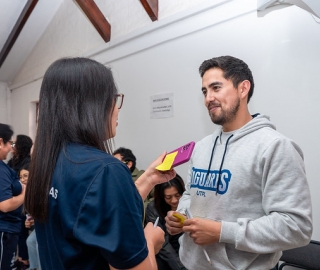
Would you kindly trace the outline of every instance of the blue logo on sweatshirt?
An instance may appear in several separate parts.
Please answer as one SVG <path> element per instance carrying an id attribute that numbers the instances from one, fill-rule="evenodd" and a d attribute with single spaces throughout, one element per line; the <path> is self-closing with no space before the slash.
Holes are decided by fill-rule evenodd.
<path id="1" fill-rule="evenodd" d="M 219 170 L 217 170 L 209 171 L 208 176 L 207 175 L 207 170 L 197 169 L 193 167 L 192 170 L 191 184 L 191 188 L 197 188 L 203 190 L 217 191 L 218 180 L 219 174 Z M 231 178 L 232 175 L 230 171 L 226 169 L 222 170 L 221 170 L 219 187 L 218 190 L 217 194 L 224 194 L 227 192 Z"/>

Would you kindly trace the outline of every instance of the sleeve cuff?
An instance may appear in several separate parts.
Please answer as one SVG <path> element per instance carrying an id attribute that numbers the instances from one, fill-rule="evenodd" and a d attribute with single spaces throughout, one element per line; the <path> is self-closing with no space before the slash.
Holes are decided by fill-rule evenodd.
<path id="1" fill-rule="evenodd" d="M 236 243 L 236 240 L 237 232 L 239 228 L 239 224 L 235 222 L 230 222 L 222 221 L 221 227 L 221 231 L 220 238 L 219 242 L 234 244 Z"/>

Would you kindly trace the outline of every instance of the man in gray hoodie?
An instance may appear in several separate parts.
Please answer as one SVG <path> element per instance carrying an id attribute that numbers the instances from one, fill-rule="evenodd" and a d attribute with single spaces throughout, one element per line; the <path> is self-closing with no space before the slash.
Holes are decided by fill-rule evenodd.
<path id="1" fill-rule="evenodd" d="M 223 56 L 204 61 L 199 69 L 202 80 L 202 88 L 205 104 L 213 123 L 221 126 L 212 134 L 206 137 L 196 144 L 190 163 L 185 192 L 180 200 L 177 211 L 184 214 L 187 208 L 194 216 L 180 223 L 171 210 L 166 217 L 167 231 L 172 234 L 187 232 L 181 237 L 180 256 L 182 263 L 189 269 L 238 269 L 271 269 L 276 265 L 284 250 L 309 244 L 312 232 L 311 198 L 306 177 L 302 151 L 296 143 L 279 133 L 266 115 L 250 115 L 247 105 L 253 93 L 254 83 L 250 69 L 242 60 L 229 56 Z"/>

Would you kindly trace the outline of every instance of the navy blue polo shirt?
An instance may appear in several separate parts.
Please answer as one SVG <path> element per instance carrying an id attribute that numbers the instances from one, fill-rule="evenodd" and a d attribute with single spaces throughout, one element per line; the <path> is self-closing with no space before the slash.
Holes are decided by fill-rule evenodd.
<path id="1" fill-rule="evenodd" d="M 0 163 L 0 202 L 7 200 L 15 196 L 19 195 L 22 191 L 22 186 L 19 180 L 17 173 L 1 160 Z M 12 211 L 5 213 L 0 211 L 0 232 L 7 232 L 16 234 L 20 233 L 21 227 L 21 221 L 22 205 L 16 209 Z"/>
<path id="2" fill-rule="evenodd" d="M 49 211 L 48 220 L 44 223 L 36 222 L 36 230 L 42 269 L 109 269 L 108 264 L 116 268 L 123 269 L 131 268 L 137 265 L 147 257 L 148 251 L 142 224 L 143 216 L 143 201 L 132 180 L 130 172 L 126 165 L 107 153 L 91 147 L 77 144 L 70 144 L 60 152 L 55 169 L 49 194 Z"/>

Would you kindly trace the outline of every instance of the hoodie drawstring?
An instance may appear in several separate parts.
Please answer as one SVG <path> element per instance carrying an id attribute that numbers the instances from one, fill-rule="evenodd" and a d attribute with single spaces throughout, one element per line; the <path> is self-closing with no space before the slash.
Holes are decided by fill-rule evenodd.
<path id="1" fill-rule="evenodd" d="M 217 182 L 217 186 L 216 195 L 217 195 L 219 188 L 219 187 L 221 180 L 221 172 L 225 157 L 226 153 L 229 140 L 233 137 L 233 134 L 227 139 L 225 148 L 223 156 L 219 170 L 218 180 Z"/>
<path id="2" fill-rule="evenodd" d="M 219 137 L 218 135 L 216 138 L 213 146 L 211 155 L 209 164 L 206 176 L 206 180 L 205 178 L 206 181 L 209 175 L 210 170 L 213 158 L 214 151 L 217 141 Z"/>
<path id="3" fill-rule="evenodd" d="M 221 172 L 223 165 L 227 149 L 227 148 L 229 141 L 233 136 L 233 134 L 230 136 L 229 136 L 226 142 L 226 144 L 222 160 L 220 166 L 219 171 L 217 184 L 216 195 L 217 195 L 219 190 L 219 186 L 221 182 Z M 220 136 L 217 136 L 214 143 L 212 150 L 212 151 L 208 168 L 206 176 L 206 181 L 209 175 L 210 170 L 213 158 L 214 151 L 217 141 L 219 137 Z"/>

